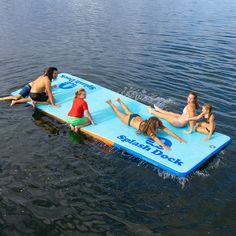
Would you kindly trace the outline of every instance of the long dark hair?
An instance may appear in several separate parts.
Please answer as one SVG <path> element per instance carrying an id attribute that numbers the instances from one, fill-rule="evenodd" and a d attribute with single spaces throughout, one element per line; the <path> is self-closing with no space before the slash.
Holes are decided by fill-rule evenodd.
<path id="1" fill-rule="evenodd" d="M 49 67 L 46 72 L 45 75 L 46 76 L 48 77 L 50 81 L 53 79 L 53 75 L 54 71 L 58 71 L 59 70 L 55 67 Z"/>
<path id="2" fill-rule="evenodd" d="M 197 110 L 199 108 L 198 97 L 197 93 L 192 91 L 191 92 L 190 90 L 189 95 L 193 95 L 194 97 L 194 103 Z"/>
<path id="3" fill-rule="evenodd" d="M 163 125 L 161 121 L 156 117 L 150 117 L 149 119 L 142 121 L 139 127 L 139 130 L 137 132 L 138 134 L 142 134 L 147 135 L 153 138 L 155 136 L 156 136 L 157 129 L 163 127 Z"/>

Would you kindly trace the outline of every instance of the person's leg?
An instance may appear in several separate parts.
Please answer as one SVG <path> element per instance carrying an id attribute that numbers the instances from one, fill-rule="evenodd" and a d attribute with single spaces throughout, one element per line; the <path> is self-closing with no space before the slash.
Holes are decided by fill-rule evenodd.
<path id="1" fill-rule="evenodd" d="M 124 122 L 127 126 L 128 124 L 129 115 L 124 114 L 121 112 L 119 110 L 112 102 L 111 100 L 107 100 L 106 102 L 109 106 L 110 104 L 110 106 L 120 119 L 123 123 Z"/>
<path id="2" fill-rule="evenodd" d="M 91 122 L 86 116 L 85 121 L 85 123 L 80 125 L 78 125 L 73 128 L 75 128 L 75 132 L 77 132 L 82 128 L 92 123 Z"/>
<path id="3" fill-rule="evenodd" d="M 14 96 L 9 96 L 0 98 L 0 101 L 4 101 L 13 100 L 18 100 L 23 97 L 19 94 L 18 94 Z"/>
<path id="4" fill-rule="evenodd" d="M 38 101 L 37 101 L 30 99 L 30 100 L 32 103 L 33 108 L 35 108 L 37 104 L 48 105 L 50 104 L 50 101 L 49 100 L 44 102 Z"/>
<path id="5" fill-rule="evenodd" d="M 26 98 L 18 100 L 14 101 L 16 100 L 12 100 L 11 104 L 9 105 L 12 106 L 13 106 L 17 104 L 21 104 L 26 103 L 31 101 L 32 100 L 28 97 L 29 98 Z"/>
<path id="6" fill-rule="evenodd" d="M 196 131 L 204 134 L 209 134 L 209 133 L 206 128 L 208 128 L 208 124 L 204 122 L 200 122 L 202 123 L 197 123 L 195 129 Z"/>
<path id="7" fill-rule="evenodd" d="M 180 114 L 172 112 L 166 111 L 162 109 L 157 106 L 154 105 L 155 111 L 160 112 L 160 113 L 169 115 L 177 117 L 181 115 Z"/>
<path id="8" fill-rule="evenodd" d="M 120 98 L 116 98 L 116 101 L 119 102 L 122 107 L 127 115 L 129 115 L 133 113 L 133 111 L 132 113 L 124 102 L 123 104 L 123 102 Z"/>
<path id="9" fill-rule="evenodd" d="M 167 114 L 161 113 L 154 110 L 153 108 L 149 107 L 148 109 L 149 113 L 154 115 L 159 118 L 165 119 L 166 120 L 174 126 L 179 127 L 184 127 L 185 125 L 186 124 L 182 124 L 178 119 L 178 117 Z"/>
<path id="10" fill-rule="evenodd" d="M 30 93 L 30 97 L 32 104 L 33 108 L 35 108 L 36 104 L 42 104 L 46 105 L 50 104 L 49 98 L 46 93 L 42 92 L 40 93 Z"/>
<path id="11" fill-rule="evenodd" d="M 71 131 L 75 132 L 75 128 L 72 124 L 68 123 L 69 127 L 70 127 Z"/>

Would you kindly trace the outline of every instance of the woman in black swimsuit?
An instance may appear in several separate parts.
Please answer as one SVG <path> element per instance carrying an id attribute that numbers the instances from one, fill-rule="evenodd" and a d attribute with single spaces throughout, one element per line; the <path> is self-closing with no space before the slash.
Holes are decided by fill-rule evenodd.
<path id="1" fill-rule="evenodd" d="M 212 111 L 213 109 L 212 105 L 208 103 L 205 103 L 202 107 L 202 112 L 200 115 L 190 118 L 188 118 L 188 121 L 195 121 L 200 119 L 203 118 L 205 119 L 205 121 L 197 123 L 195 127 L 195 129 L 196 131 L 201 133 L 209 135 L 203 140 L 207 141 L 210 140 L 211 137 L 215 130 L 216 126 L 215 119 Z"/>
<path id="2" fill-rule="evenodd" d="M 126 105 L 122 102 L 120 98 L 117 98 L 116 101 L 121 105 L 125 112 L 125 114 L 123 113 L 113 104 L 111 100 L 107 100 L 106 103 L 111 106 L 111 107 L 120 119 L 122 121 L 127 125 L 132 127 L 138 130 L 138 133 L 141 134 L 147 135 L 153 139 L 156 143 L 160 145 L 166 150 L 170 150 L 170 148 L 160 141 L 160 140 L 156 135 L 158 129 L 160 129 L 168 134 L 172 136 L 182 143 L 186 143 L 184 140 L 170 130 L 164 126 L 162 122 L 156 117 L 151 117 L 147 120 L 143 120 L 138 114 L 132 113 Z"/>

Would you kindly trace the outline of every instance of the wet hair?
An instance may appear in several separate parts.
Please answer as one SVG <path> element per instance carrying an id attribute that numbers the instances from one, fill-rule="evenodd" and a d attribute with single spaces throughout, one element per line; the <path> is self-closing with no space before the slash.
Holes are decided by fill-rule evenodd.
<path id="1" fill-rule="evenodd" d="M 193 95 L 194 97 L 194 103 L 197 110 L 199 108 L 198 97 L 197 93 L 192 91 L 191 92 L 190 90 L 189 95 Z"/>
<path id="2" fill-rule="evenodd" d="M 145 120 L 140 123 L 139 130 L 137 132 L 138 134 L 142 134 L 150 136 L 152 139 L 155 135 L 156 136 L 157 129 L 163 127 L 163 125 L 161 121 L 156 117 L 150 117 L 149 119 Z"/>
<path id="3" fill-rule="evenodd" d="M 53 75 L 54 71 L 58 71 L 56 67 L 49 67 L 46 72 L 45 75 L 46 76 L 48 77 L 50 81 L 53 79 Z"/>
<path id="4" fill-rule="evenodd" d="M 87 91 L 83 88 L 80 88 L 80 89 L 76 91 L 74 98 L 75 99 L 79 98 L 77 97 L 80 96 L 82 92 L 86 92 Z"/>
<path id="5" fill-rule="evenodd" d="M 207 110 L 208 114 L 208 118 L 206 119 L 209 119 L 212 114 L 213 107 L 212 104 L 208 103 L 206 103 L 202 106 Z"/>

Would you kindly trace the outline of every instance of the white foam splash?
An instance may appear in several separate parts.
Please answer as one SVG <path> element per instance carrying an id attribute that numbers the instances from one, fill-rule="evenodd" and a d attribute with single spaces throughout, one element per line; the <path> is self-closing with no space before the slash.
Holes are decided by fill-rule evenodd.
<path id="1" fill-rule="evenodd" d="M 146 90 L 142 88 L 134 87 L 124 87 L 120 92 L 121 94 L 126 96 L 135 100 L 146 104 L 151 105 L 155 104 L 161 107 L 161 108 L 165 108 L 167 106 L 172 105 L 176 105 L 176 102 L 171 98 L 165 98 L 161 97 L 157 94 Z"/>

